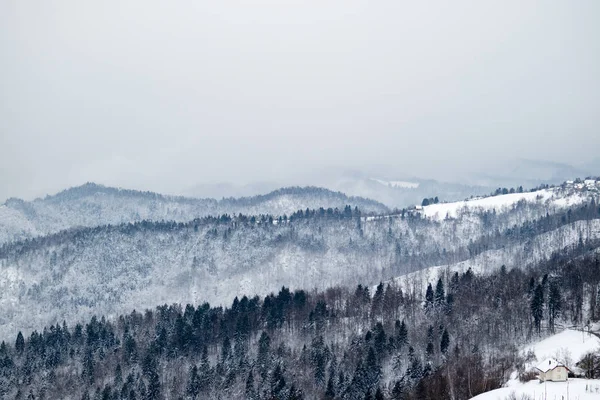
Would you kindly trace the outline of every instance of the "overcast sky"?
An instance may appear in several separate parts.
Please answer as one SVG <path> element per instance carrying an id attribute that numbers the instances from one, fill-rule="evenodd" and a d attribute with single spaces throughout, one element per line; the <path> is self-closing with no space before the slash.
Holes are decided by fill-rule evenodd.
<path id="1" fill-rule="evenodd" d="M 411 175 L 442 178 L 505 157 L 523 157 L 575 163 L 595 157 L 600 149 L 600 1 L 363 1 L 347 0 L 193 1 L 0 1 L 0 200 L 13 196 L 29 198 L 88 181 L 171 193 L 197 183 L 226 181 L 243 184 L 259 180 L 285 180 L 302 172 L 332 165 L 354 167 L 383 163 Z"/>

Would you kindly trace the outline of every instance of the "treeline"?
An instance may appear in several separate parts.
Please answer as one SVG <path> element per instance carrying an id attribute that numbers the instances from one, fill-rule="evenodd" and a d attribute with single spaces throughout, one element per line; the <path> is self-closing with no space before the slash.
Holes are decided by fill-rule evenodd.
<path id="1" fill-rule="evenodd" d="M 224 226 L 228 229 L 222 234 L 226 237 L 234 230 L 260 225 L 264 228 L 281 229 L 277 227 L 298 223 L 314 221 L 329 221 L 333 222 L 354 219 L 356 228 L 361 232 L 364 218 L 361 209 L 347 205 L 343 209 L 333 208 L 324 208 L 299 210 L 289 215 L 275 216 L 267 214 L 253 215 L 240 214 L 236 215 L 225 214 L 199 218 L 186 222 L 141 220 L 137 222 L 84 228 L 74 228 L 49 235 L 0 245 L 0 258 L 23 254 L 40 247 L 56 245 L 66 241 L 79 242 L 89 239 L 100 233 L 115 232 L 131 235 L 139 231 L 172 232 L 193 229 L 197 232 L 200 228 L 214 226 L 214 233 Z M 526 216 L 540 214 L 538 207 L 524 201 L 516 203 L 512 213 L 523 215 L 524 222 L 505 228 L 507 215 L 493 211 L 474 211 L 473 215 L 479 219 L 486 230 L 477 241 L 484 244 L 470 243 L 468 250 L 471 256 L 494 247 L 490 243 L 496 243 L 497 247 L 505 246 L 510 241 L 526 239 L 573 222 L 596 219 L 600 219 L 600 207 L 596 202 L 595 198 L 591 197 L 589 202 L 553 213 L 545 212 L 538 218 L 528 219 Z M 399 218 L 409 224 L 413 229 L 436 228 L 439 224 L 407 209 L 403 209 L 386 216 L 371 217 L 377 220 L 389 219 L 391 226 L 393 218 Z M 390 226 L 388 236 L 394 237 Z"/>
<path id="2" fill-rule="evenodd" d="M 511 371 L 523 365 L 516 348 L 518 344 L 554 331 L 559 324 L 579 324 L 600 319 L 599 287 L 600 263 L 597 255 L 574 257 L 577 253 L 557 254 L 552 260 L 527 271 L 502 268 L 491 275 L 477 276 L 470 269 L 464 273 L 446 273 L 430 284 L 422 297 L 417 281 L 408 286 L 381 283 L 375 289 L 360 285 L 352 290 L 336 287 L 320 292 L 292 291 L 284 287 L 278 293 L 265 296 L 235 298 L 229 307 L 164 305 L 142 313 L 135 312 L 112 319 L 94 317 L 88 323 L 69 326 L 64 322 L 24 336 L 19 332 L 13 340 L 0 343 L 0 397 L 10 399 L 190 399 L 211 398 L 234 399 L 465 399 L 500 386 Z"/>

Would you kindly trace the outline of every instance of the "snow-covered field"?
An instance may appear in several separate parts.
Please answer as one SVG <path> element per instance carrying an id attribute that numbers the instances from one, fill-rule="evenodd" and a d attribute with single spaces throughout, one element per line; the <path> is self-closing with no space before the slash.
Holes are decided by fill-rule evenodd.
<path id="1" fill-rule="evenodd" d="M 498 212 L 508 211 L 520 201 L 543 204 L 550 208 L 558 209 L 576 205 L 589 200 L 589 195 L 581 192 L 575 192 L 568 194 L 562 193 L 556 189 L 545 189 L 533 192 L 515 193 L 494 196 L 450 203 L 441 203 L 425 206 L 423 210 L 424 215 L 430 218 L 439 219 L 443 219 L 447 217 L 454 218 L 458 215 L 461 210 L 467 209 L 471 211 L 489 211 L 494 210 Z"/>
<path id="2" fill-rule="evenodd" d="M 509 398 L 513 393 L 518 400 L 524 396 L 528 396 L 532 399 L 537 400 L 596 400 L 600 399 L 600 380 L 570 379 L 566 382 L 553 382 L 541 383 L 537 380 L 533 380 L 525 383 L 515 382 L 510 386 L 498 389 L 481 394 L 472 398 L 474 400 L 504 400 Z"/>
<path id="3" fill-rule="evenodd" d="M 573 367 L 577 362 L 581 360 L 586 353 L 600 349 L 600 338 L 594 335 L 571 329 L 567 329 L 559 333 L 551 336 L 537 343 L 525 347 L 525 351 L 534 351 L 538 362 L 547 358 L 554 358 L 564 363 L 569 367 Z M 532 365 L 537 364 L 534 361 Z"/>
<path id="4" fill-rule="evenodd" d="M 566 382 L 553 382 L 541 383 L 536 379 L 524 383 L 515 378 L 506 383 L 505 387 L 481 394 L 472 398 L 479 400 L 503 400 L 514 394 L 518 400 L 523 396 L 528 396 L 532 399 L 548 400 L 577 399 L 575 400 L 600 399 L 600 380 L 576 379 L 570 379 Z M 571 329 L 567 329 L 533 344 L 524 346 L 522 352 L 524 354 L 530 351 L 535 354 L 536 359 L 529 362 L 526 366 L 526 370 L 531 369 L 541 361 L 547 358 L 553 358 L 564 363 L 571 369 L 589 352 L 600 350 L 600 337 Z"/>

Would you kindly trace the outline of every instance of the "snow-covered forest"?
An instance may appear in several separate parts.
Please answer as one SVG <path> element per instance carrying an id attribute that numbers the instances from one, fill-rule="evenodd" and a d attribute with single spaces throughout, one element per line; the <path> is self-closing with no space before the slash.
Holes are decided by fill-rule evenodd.
<path id="1" fill-rule="evenodd" d="M 432 199 L 431 204 L 399 210 L 361 209 L 360 205 L 377 205 L 362 199 L 360 204 L 309 208 L 284 213 L 224 214 L 166 221 L 132 217 L 121 198 L 131 196 L 131 211 L 140 197 L 154 204 L 165 203 L 155 195 L 102 189 L 119 200 L 113 215 L 116 223 L 87 226 L 70 221 L 64 230 L 0 244 L 0 323 L 2 394 L 17 398 L 219 398 L 281 399 L 308 398 L 437 398 L 465 399 L 500 386 L 512 371 L 525 365 L 517 345 L 551 333 L 565 325 L 579 326 L 600 319 L 598 257 L 596 251 L 600 246 L 600 210 L 597 191 L 564 185 L 527 192 L 520 191 L 453 203 Z M 255 210 L 290 196 L 304 204 L 319 204 L 326 197 L 335 203 L 352 199 L 316 189 L 285 189 L 262 198 L 222 201 Z M 91 204 L 68 191 L 43 201 L 56 202 L 53 213 L 77 203 L 72 215 L 84 216 L 88 210 L 98 206 L 100 219 L 114 200 Z M 169 199 L 184 206 L 186 199 Z"/>
<path id="2" fill-rule="evenodd" d="M 359 208 L 366 213 L 382 213 L 389 210 L 386 206 L 373 200 L 357 197 L 349 197 L 342 193 L 315 187 L 297 187 L 283 188 L 264 195 L 249 197 L 220 199 L 200 199 L 163 195 L 151 192 L 120 189 L 89 183 L 84 185 L 65 190 L 55 195 L 28 201 L 13 198 L 0 205 L 0 244 L 44 235 L 75 227 L 87 227 L 143 221 L 166 221 L 187 222 L 195 218 L 226 214 L 241 214 L 251 215 L 270 214 L 278 216 L 292 213 L 300 209 L 329 208 L 342 208 L 346 205 Z"/>
<path id="3" fill-rule="evenodd" d="M 493 273 L 478 275 L 469 270 L 430 282 L 425 294 L 405 292 L 395 284 L 379 284 L 373 292 L 364 284 L 350 288 L 335 286 L 323 291 L 290 290 L 285 287 L 266 296 L 237 297 L 225 307 L 202 304 L 175 304 L 131 312 L 112 318 L 97 316 L 76 325 L 54 324 L 25 335 L 20 332 L 0 345 L 0 395 L 10 398 L 121 399 L 369 399 L 466 399 L 501 386 L 515 369 L 525 376 L 524 365 L 536 357 L 519 353 L 519 346 L 555 331 L 559 325 L 581 325 L 584 320 L 600 320 L 600 258 L 585 245 L 554 254 L 551 260 L 524 269 L 503 267 Z M 585 374 L 597 374 L 595 366 L 581 363 Z"/>
<path id="4" fill-rule="evenodd" d="M 29 332 L 41 325 L 84 320 L 96 314 L 112 316 L 161 303 L 202 303 L 226 304 L 236 295 L 264 295 L 283 286 L 308 290 L 339 285 L 353 286 L 357 282 L 371 285 L 413 272 L 433 267 L 462 271 L 469 267 L 477 271 L 491 272 L 501 266 L 520 267 L 545 259 L 554 251 L 600 239 L 600 219 L 595 194 L 557 190 L 551 193 L 540 191 L 528 201 L 522 200 L 492 209 L 461 207 L 453 215 L 442 219 L 423 215 L 428 211 L 403 210 L 393 214 L 366 216 L 357 208 L 304 210 L 278 217 L 270 215 L 205 217 L 186 222 L 158 222 L 146 221 L 86 228 L 74 228 L 54 234 L 6 244 L 0 247 L 0 335 L 13 335 L 17 329 Z"/>

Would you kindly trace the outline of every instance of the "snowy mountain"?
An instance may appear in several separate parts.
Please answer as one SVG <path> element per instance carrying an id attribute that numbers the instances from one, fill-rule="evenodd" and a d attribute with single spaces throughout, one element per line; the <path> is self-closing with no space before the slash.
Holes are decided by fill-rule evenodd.
<path id="1" fill-rule="evenodd" d="M 558 188 L 550 194 L 544 191 L 516 202 L 511 195 L 497 196 L 493 202 L 501 208 L 457 207 L 451 217 L 442 219 L 410 211 L 367 217 L 349 207 L 341 211 L 320 209 L 292 214 L 286 219 L 268 216 L 208 217 L 187 222 L 142 222 L 73 229 L 0 247 L 0 336 L 65 319 L 78 320 L 96 313 L 111 315 L 160 303 L 208 301 L 219 304 L 241 294 L 266 294 L 284 285 L 294 288 L 325 288 L 335 285 L 371 284 L 428 267 L 479 262 L 482 270 L 494 270 L 504 263 L 520 266 L 549 257 L 553 251 L 580 245 L 594 246 L 600 238 L 600 217 L 595 193 Z M 251 208 L 253 203 L 237 199 L 236 206 Z"/>
<path id="2" fill-rule="evenodd" d="M 0 244 L 44 235 L 75 227 L 91 227 L 100 225 L 125 223 L 146 220 L 183 222 L 210 215 L 235 214 L 248 214 L 252 215 L 269 214 L 277 216 L 292 213 L 300 209 L 325 207 L 342 209 L 347 205 L 358 207 L 365 213 L 373 212 L 380 213 L 387 211 L 387 207 L 375 201 L 358 197 L 349 197 L 342 193 L 314 187 L 293 187 L 276 190 L 267 194 L 241 198 L 213 199 L 199 199 L 161 195 L 156 193 L 120 189 L 90 183 L 77 187 L 68 189 L 55 195 L 30 201 L 18 199 L 10 199 L 0 206 Z"/>

